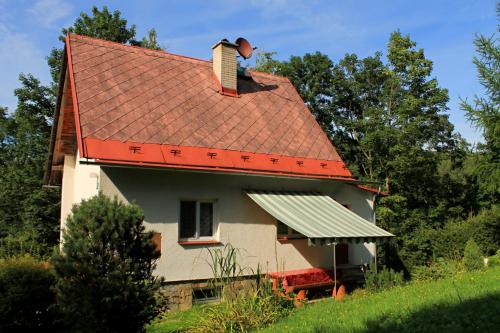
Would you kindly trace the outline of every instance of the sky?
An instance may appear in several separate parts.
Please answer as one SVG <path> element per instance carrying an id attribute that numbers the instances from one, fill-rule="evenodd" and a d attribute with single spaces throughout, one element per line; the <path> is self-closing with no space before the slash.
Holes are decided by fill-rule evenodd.
<path id="1" fill-rule="evenodd" d="M 63 47 L 58 38 L 61 28 L 70 26 L 81 12 L 90 12 L 92 5 L 100 7 L 106 5 L 111 10 L 119 10 L 128 22 L 137 26 L 137 37 L 142 38 L 150 28 L 155 28 L 161 45 L 169 52 L 207 59 L 211 59 L 211 46 L 220 39 L 228 38 L 231 42 L 242 35 L 261 51 L 277 51 L 277 59 L 284 60 L 292 56 L 319 51 L 328 55 L 334 61 L 338 61 L 347 53 L 355 53 L 361 57 L 371 56 L 377 51 L 385 51 L 390 33 L 398 29 L 404 34 L 408 34 L 434 63 L 433 77 L 437 78 L 440 86 L 449 89 L 450 101 L 448 105 L 451 122 L 455 125 L 455 130 L 471 143 L 480 142 L 483 134 L 467 123 L 463 112 L 459 107 L 460 98 L 469 98 L 483 91 L 477 80 L 477 73 L 473 64 L 474 50 L 473 42 L 475 34 L 493 35 L 497 28 L 495 0 L 424 0 L 414 1 L 392 0 L 333 0 L 329 1 L 311 0 L 257 0 L 163 1 L 143 0 L 139 1 L 27 0 L 0 0 L 0 105 L 14 111 L 17 101 L 12 91 L 19 86 L 18 73 L 31 73 L 45 84 L 51 82 L 46 57 L 53 47 Z"/>

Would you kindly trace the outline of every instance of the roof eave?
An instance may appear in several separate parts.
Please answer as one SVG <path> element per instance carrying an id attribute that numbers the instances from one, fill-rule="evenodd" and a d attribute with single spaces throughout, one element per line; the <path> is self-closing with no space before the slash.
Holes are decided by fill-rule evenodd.
<path id="1" fill-rule="evenodd" d="M 68 59 L 67 56 L 66 44 L 63 51 L 63 56 L 61 70 L 59 77 L 58 88 L 58 93 L 57 97 L 56 104 L 53 115 L 53 121 L 50 138 L 48 154 L 43 180 L 43 185 L 50 185 L 52 169 L 52 161 L 53 163 L 55 145 L 58 128 L 58 121 L 60 112 L 66 77 Z"/>

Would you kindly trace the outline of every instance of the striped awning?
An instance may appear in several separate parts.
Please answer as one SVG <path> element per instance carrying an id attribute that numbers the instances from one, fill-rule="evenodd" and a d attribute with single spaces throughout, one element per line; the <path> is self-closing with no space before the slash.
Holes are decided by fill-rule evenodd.
<path id="1" fill-rule="evenodd" d="M 378 227 L 373 223 L 366 220 L 337 202 L 329 196 L 313 192 L 283 192 L 246 190 L 248 196 L 267 212 L 280 221 L 309 239 L 309 245 L 329 245 L 341 243 L 353 243 L 383 241 L 394 236 L 390 233 Z"/>

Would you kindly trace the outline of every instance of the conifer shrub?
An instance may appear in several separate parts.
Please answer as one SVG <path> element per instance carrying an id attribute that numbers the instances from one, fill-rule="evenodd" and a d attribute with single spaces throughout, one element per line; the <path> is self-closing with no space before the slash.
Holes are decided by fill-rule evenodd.
<path id="1" fill-rule="evenodd" d="M 488 258 L 488 267 L 500 267 L 500 250 L 497 250 L 496 254 Z"/>
<path id="2" fill-rule="evenodd" d="M 464 266 L 467 271 L 471 271 L 480 269 L 484 267 L 484 260 L 480 249 L 474 240 L 472 238 L 467 241 L 464 251 L 464 256 L 463 260 Z"/>
<path id="3" fill-rule="evenodd" d="M 55 277 L 52 269 L 48 263 L 40 261 L 28 255 L 23 256 L 0 259 L 0 332 L 47 331 L 52 331 L 54 328 L 54 312 L 52 306 L 54 302 L 55 296 L 52 288 L 55 282 Z"/>
<path id="4" fill-rule="evenodd" d="M 380 270 L 376 271 L 373 263 L 369 265 L 369 269 L 365 273 L 365 289 L 372 292 L 386 290 L 396 286 L 401 286 L 404 282 L 404 272 L 397 272 L 391 268 L 392 269 L 384 267 Z"/>
<path id="5" fill-rule="evenodd" d="M 54 257 L 53 262 L 58 280 L 55 287 L 57 304 L 66 322 L 74 331 L 85 332 L 143 332 L 145 324 L 151 321 L 157 313 L 156 309 L 155 292 L 162 281 L 152 275 L 159 255 L 151 241 L 153 234 L 145 232 L 143 224 L 144 214 L 136 204 L 124 204 L 116 198 L 112 199 L 100 194 L 75 206 L 67 221 L 67 228 L 64 232 L 62 253 Z"/>

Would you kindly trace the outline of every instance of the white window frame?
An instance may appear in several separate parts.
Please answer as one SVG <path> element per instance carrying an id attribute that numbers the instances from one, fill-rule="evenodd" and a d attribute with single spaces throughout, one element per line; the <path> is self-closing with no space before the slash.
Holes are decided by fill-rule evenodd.
<path id="1" fill-rule="evenodd" d="M 178 240 L 181 241 L 213 241 L 218 239 L 218 225 L 216 217 L 217 215 L 217 200 L 181 199 L 180 198 L 178 208 L 179 206 Z M 195 223 L 195 236 L 186 238 L 181 237 L 181 202 L 185 201 L 196 202 Z M 200 203 L 212 203 L 212 236 L 199 236 L 200 230 Z"/>

